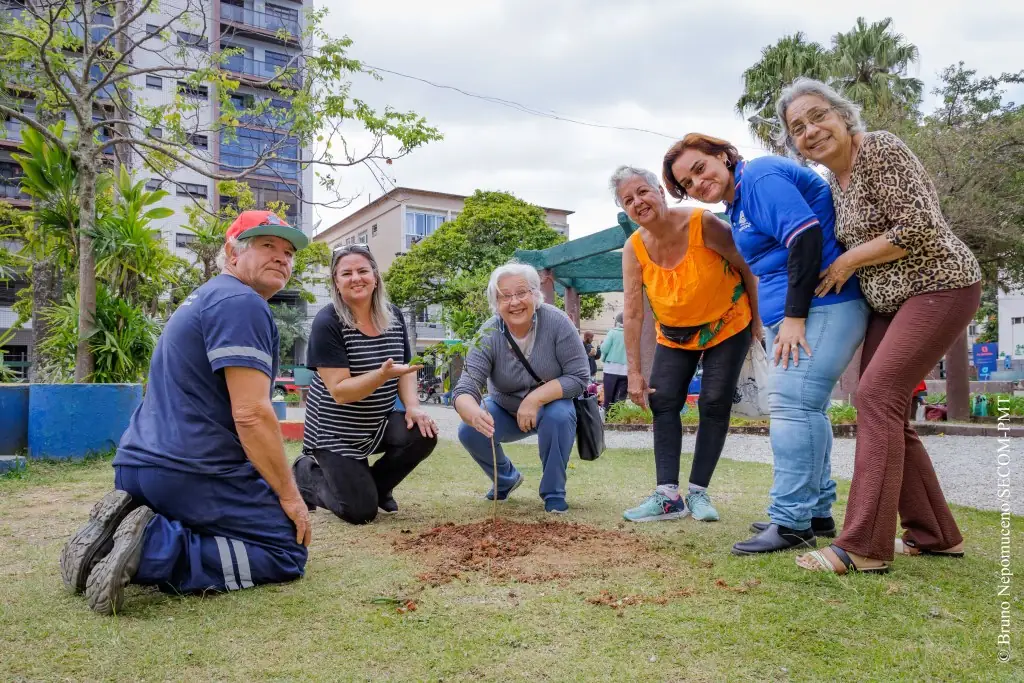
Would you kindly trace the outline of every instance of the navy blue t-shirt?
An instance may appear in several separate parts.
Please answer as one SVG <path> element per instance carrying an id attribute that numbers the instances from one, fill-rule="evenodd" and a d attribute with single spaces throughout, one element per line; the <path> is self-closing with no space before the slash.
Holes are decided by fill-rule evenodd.
<path id="1" fill-rule="evenodd" d="M 231 412 L 230 397 L 223 371 L 224 367 L 247 367 L 263 371 L 273 381 L 278 369 L 279 336 L 268 303 L 253 289 L 231 275 L 221 274 L 195 290 L 170 317 L 157 343 L 150 369 L 148 385 L 143 402 L 132 416 L 114 459 L 114 465 L 156 466 L 192 473 L 221 476 L 250 473 L 253 469 L 242 448 Z"/>
<path id="2" fill-rule="evenodd" d="M 765 156 L 738 164 L 735 171 L 736 185 L 734 201 L 727 206 L 735 244 L 758 280 L 758 300 L 760 314 L 764 325 L 773 325 L 783 320 L 788 286 L 788 248 L 797 237 L 808 229 L 819 227 L 822 235 L 821 270 L 825 269 L 843 253 L 844 249 L 836 239 L 834 231 L 835 216 L 832 196 L 828 183 L 811 169 L 779 156 Z M 844 284 L 841 293 L 812 298 L 811 307 L 827 305 L 862 298 L 857 277 L 853 276 Z"/>

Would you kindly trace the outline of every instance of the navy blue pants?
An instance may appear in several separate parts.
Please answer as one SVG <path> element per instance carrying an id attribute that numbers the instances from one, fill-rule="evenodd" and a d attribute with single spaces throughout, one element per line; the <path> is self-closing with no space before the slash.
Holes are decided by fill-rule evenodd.
<path id="1" fill-rule="evenodd" d="M 165 592 L 184 593 L 237 590 L 263 584 L 284 582 L 303 577 L 308 550 L 296 541 L 296 530 L 291 520 L 286 516 L 269 484 L 253 470 L 248 474 L 229 477 L 217 477 L 186 473 L 157 467 L 115 466 L 115 488 L 131 494 L 133 502 L 150 507 L 156 514 L 146 528 L 141 563 L 132 583 L 157 586 Z"/>

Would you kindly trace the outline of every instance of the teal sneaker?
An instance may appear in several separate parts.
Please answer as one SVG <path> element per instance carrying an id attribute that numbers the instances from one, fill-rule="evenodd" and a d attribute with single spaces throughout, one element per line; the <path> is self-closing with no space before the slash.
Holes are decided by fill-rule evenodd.
<path id="1" fill-rule="evenodd" d="M 623 514 L 625 520 L 636 522 L 660 521 L 685 517 L 689 513 L 681 496 L 674 500 L 657 491 L 638 506 L 627 510 Z"/>
<path id="2" fill-rule="evenodd" d="M 694 518 L 699 521 L 717 521 L 720 519 L 719 514 L 712 504 L 706 491 L 700 491 L 686 495 L 686 506 Z"/>

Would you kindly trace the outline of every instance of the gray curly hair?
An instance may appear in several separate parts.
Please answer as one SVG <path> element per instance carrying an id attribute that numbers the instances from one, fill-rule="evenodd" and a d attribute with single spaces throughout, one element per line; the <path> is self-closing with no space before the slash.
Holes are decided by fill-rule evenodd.
<path id="1" fill-rule="evenodd" d="M 609 188 L 613 194 L 615 200 L 616 206 L 622 208 L 618 192 L 620 186 L 627 181 L 635 177 L 641 177 L 651 188 L 660 188 L 660 182 L 657 176 L 652 172 L 646 169 L 625 165 L 618 167 L 612 175 L 609 182 Z"/>
<path id="2" fill-rule="evenodd" d="M 798 150 L 790 133 L 786 113 L 790 105 L 799 97 L 806 95 L 814 95 L 826 101 L 844 121 L 851 135 L 865 131 L 866 127 L 860 115 L 861 107 L 841 95 L 830 86 L 821 81 L 800 76 L 781 92 L 776 104 L 776 116 L 778 124 L 775 136 L 776 143 L 787 151 L 789 155 L 800 161 L 806 161 Z"/>

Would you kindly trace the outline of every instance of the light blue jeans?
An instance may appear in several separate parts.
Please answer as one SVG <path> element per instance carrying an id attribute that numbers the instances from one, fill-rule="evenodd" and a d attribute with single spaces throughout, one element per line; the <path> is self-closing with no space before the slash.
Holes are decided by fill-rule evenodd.
<path id="1" fill-rule="evenodd" d="M 794 366 L 791 359 L 788 368 L 774 365 L 774 341 L 782 322 L 765 329 L 769 361 L 770 401 L 770 439 L 774 457 L 774 480 L 768 514 L 772 522 L 796 530 L 809 529 L 812 517 L 830 517 L 836 485 L 831 478 L 832 425 L 827 413 L 833 388 L 845 370 L 864 337 L 870 308 L 862 298 L 850 301 L 811 308 L 806 323 L 805 336 L 813 354 L 809 359 L 801 348 L 799 366 Z"/>
<path id="2" fill-rule="evenodd" d="M 575 407 L 571 399 L 560 399 L 542 406 L 538 412 L 536 428 L 526 433 L 520 430 L 515 416 L 496 404 L 490 397 L 485 397 L 482 406 L 493 417 L 495 430 L 494 437 L 498 474 L 498 493 L 503 496 L 518 479 L 519 473 L 503 451 L 501 444 L 520 440 L 534 434 L 538 436 L 539 453 L 543 471 L 539 489 L 540 497 L 546 501 L 550 498 L 565 498 L 566 471 L 576 434 L 576 416 Z M 458 432 L 459 440 L 480 466 L 490 481 L 494 481 L 493 457 L 490 440 L 468 424 L 461 423 Z"/>

